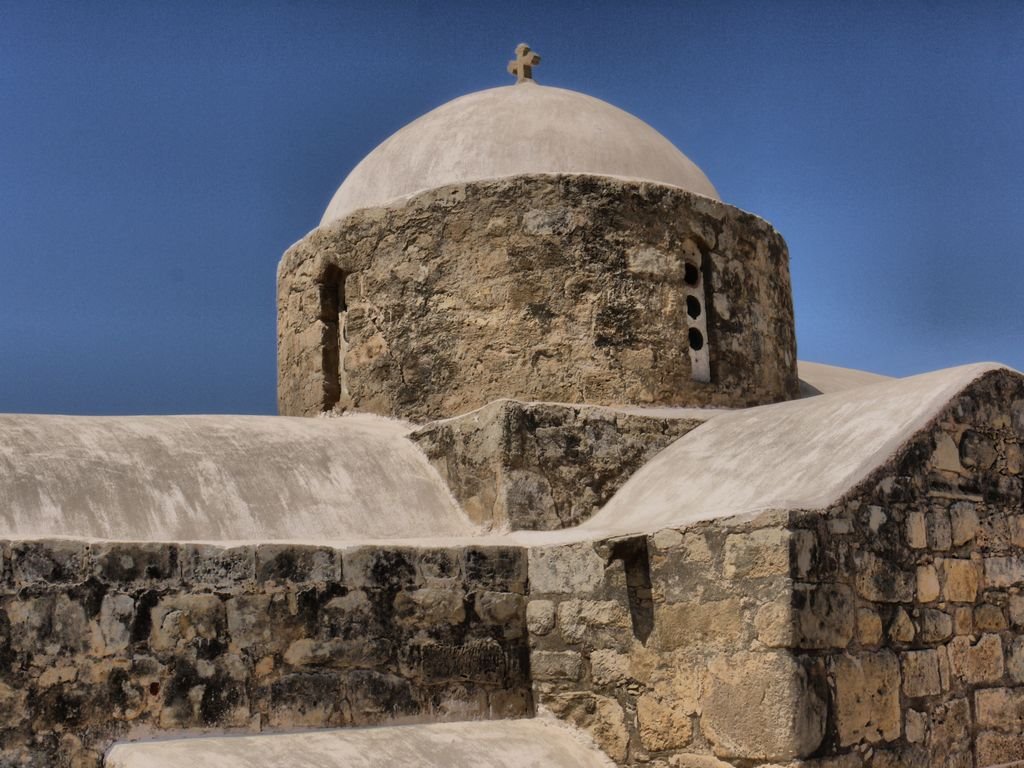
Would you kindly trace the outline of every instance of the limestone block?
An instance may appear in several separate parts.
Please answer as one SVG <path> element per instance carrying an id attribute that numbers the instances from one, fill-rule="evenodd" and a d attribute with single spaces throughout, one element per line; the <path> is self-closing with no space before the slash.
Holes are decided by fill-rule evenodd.
<path id="1" fill-rule="evenodd" d="M 621 763 L 626 759 L 629 736 L 625 722 L 625 713 L 619 703 L 614 699 L 586 692 L 571 692 L 551 695 L 543 698 L 541 702 L 557 716 L 588 732 L 600 748 L 614 761 Z"/>
<path id="2" fill-rule="evenodd" d="M 996 448 L 991 439 L 976 431 L 968 429 L 964 432 L 960 439 L 959 450 L 961 464 L 965 467 L 971 469 L 987 470 L 991 468 L 998 455 Z"/>
<path id="3" fill-rule="evenodd" d="M 927 537 L 927 530 L 925 520 L 925 513 L 918 511 L 912 511 L 908 513 L 906 523 L 906 537 L 908 545 L 912 548 L 917 549 L 921 549 L 926 548 L 928 544 Z"/>
<path id="4" fill-rule="evenodd" d="M 917 587 L 917 596 L 918 602 L 925 603 L 935 602 L 941 594 L 937 571 L 933 565 L 925 565 L 923 566 L 918 566 L 916 571 Z"/>
<path id="5" fill-rule="evenodd" d="M 973 621 L 974 627 L 981 632 L 998 632 L 1008 628 L 1006 617 L 1002 609 L 998 606 L 987 603 L 975 606 Z"/>
<path id="6" fill-rule="evenodd" d="M 256 548 L 256 577 L 258 581 L 279 583 L 332 582 L 341 579 L 341 554 L 330 547 L 304 546 L 280 544 L 262 544 Z"/>
<path id="7" fill-rule="evenodd" d="M 938 551 L 944 551 L 950 549 L 952 542 L 952 535 L 950 518 L 948 512 L 943 509 L 935 509 L 927 514 L 926 518 L 927 536 L 928 544 L 931 549 Z"/>
<path id="8" fill-rule="evenodd" d="M 151 611 L 151 627 L 150 644 L 156 650 L 171 650 L 194 639 L 214 640 L 225 630 L 226 620 L 223 604 L 217 596 L 205 594 L 181 594 L 161 599 Z"/>
<path id="9" fill-rule="evenodd" d="M 1024 689 L 998 688 L 983 689 L 975 691 L 975 714 L 978 726 L 1005 731 L 1020 734 L 1024 731 Z"/>
<path id="10" fill-rule="evenodd" d="M 956 698 L 933 707 L 929 725 L 928 746 L 932 761 L 926 765 L 954 766 L 958 768 L 972 768 L 971 741 L 972 719 L 969 701 L 965 698 Z"/>
<path id="11" fill-rule="evenodd" d="M 654 629 L 648 642 L 648 646 L 658 650 L 669 651 L 678 648 L 745 646 L 752 629 L 745 618 L 741 601 L 735 597 L 721 600 L 708 600 L 701 602 L 662 604 L 655 604 Z"/>
<path id="12" fill-rule="evenodd" d="M 90 569 L 90 546 L 83 542 L 61 540 L 18 541 L 11 545 L 12 576 L 16 584 L 48 583 L 52 584 L 83 582 L 87 577 Z"/>
<path id="13" fill-rule="evenodd" d="M 105 542 L 91 545 L 95 575 L 102 581 L 109 583 L 143 583 L 149 585 L 155 585 L 161 583 L 177 583 L 180 579 L 179 547 L 173 544 L 159 543 L 139 543 Z"/>
<path id="14" fill-rule="evenodd" d="M 1002 643 L 998 634 L 984 634 L 973 646 L 969 637 L 955 636 L 947 646 L 948 655 L 953 674 L 963 681 L 970 684 L 989 683 L 998 683 L 1004 674 L 1004 663 Z"/>
<path id="15" fill-rule="evenodd" d="M 1005 557 L 987 557 L 984 561 L 984 571 L 985 585 L 990 588 L 1007 588 L 1024 583 L 1024 557 L 1018 556 L 1009 556 Z"/>
<path id="16" fill-rule="evenodd" d="M 667 528 L 658 531 L 651 537 L 650 541 L 655 550 L 668 551 L 676 548 L 682 544 L 683 539 L 683 535 L 680 531 L 671 528 Z"/>
<path id="17" fill-rule="evenodd" d="M 921 651 L 909 651 L 901 653 L 901 659 L 903 690 L 907 697 L 916 697 L 940 694 L 942 690 L 939 673 L 938 654 L 935 650 L 923 650 Z"/>
<path id="18" fill-rule="evenodd" d="M 935 643 L 947 641 L 953 635 L 953 618 L 946 612 L 936 609 L 921 609 L 919 623 L 921 640 L 927 643 Z"/>
<path id="19" fill-rule="evenodd" d="M 653 694 L 643 694 L 636 701 L 638 729 L 642 745 L 648 750 L 657 751 L 682 748 L 688 744 L 692 735 L 692 725 L 689 714 L 678 702 L 672 699 L 663 699 Z"/>
<path id="20" fill-rule="evenodd" d="M 255 577 L 255 546 L 228 547 L 203 544 L 186 544 L 182 549 L 182 578 L 186 583 L 194 585 L 207 585 L 215 587 L 229 587 L 251 582 Z"/>
<path id="21" fill-rule="evenodd" d="M 579 596 L 591 594 L 600 591 L 604 582 L 604 559 L 594 551 L 593 545 L 585 543 L 559 547 L 531 548 L 529 552 L 529 576 L 532 594 L 558 593 Z"/>
<path id="22" fill-rule="evenodd" d="M 1018 594 L 1012 594 L 1009 598 L 1009 615 L 1010 621 L 1014 628 L 1019 628 L 1024 627 L 1024 595 Z"/>
<path id="23" fill-rule="evenodd" d="M 856 619 L 857 639 L 860 644 L 864 646 L 872 646 L 876 645 L 880 642 L 882 635 L 882 624 L 881 619 L 876 611 L 870 608 L 861 608 L 857 610 Z"/>
<path id="24" fill-rule="evenodd" d="M 888 650 L 873 653 L 843 654 L 833 659 L 833 671 L 836 722 L 840 746 L 847 746 L 863 741 L 873 743 L 895 740 L 901 733 L 900 690 L 900 671 L 898 658 Z"/>
<path id="25" fill-rule="evenodd" d="M 859 552 L 855 557 L 856 572 L 855 577 L 856 588 L 861 597 L 872 602 L 912 602 L 916 585 L 915 574 L 902 570 L 894 564 L 869 552 Z"/>
<path id="26" fill-rule="evenodd" d="M 394 599 L 395 619 L 398 624 L 406 628 L 425 627 L 434 627 L 446 625 L 461 625 L 466 619 L 466 595 L 462 589 L 453 587 L 448 589 L 426 587 L 417 590 L 399 592 Z"/>
<path id="27" fill-rule="evenodd" d="M 461 549 L 461 571 L 464 579 L 475 584 L 479 587 L 497 591 L 505 591 L 525 594 L 526 585 L 528 580 L 528 562 L 522 549 L 512 546 L 495 546 L 483 547 L 469 546 Z M 417 562 L 417 571 L 421 573 L 424 569 L 424 556 L 421 554 Z"/>
<path id="28" fill-rule="evenodd" d="M 567 643 L 576 644 L 584 642 L 597 646 L 608 644 L 628 646 L 632 639 L 631 622 L 628 607 L 616 601 L 566 600 L 557 606 L 557 622 L 562 639 Z"/>
<path id="29" fill-rule="evenodd" d="M 984 768 L 991 766 L 1005 766 L 1011 768 L 1018 765 L 1017 761 L 1024 761 L 1024 738 L 1019 734 L 1011 734 L 994 731 L 982 731 L 977 736 L 975 750 L 978 768 Z"/>
<path id="30" fill-rule="evenodd" d="M 796 612 L 797 624 L 797 641 L 800 648 L 846 648 L 853 636 L 856 622 L 854 594 L 847 586 L 839 584 L 825 584 L 810 586 L 800 585 L 794 588 L 793 602 L 798 607 Z"/>
<path id="31" fill-rule="evenodd" d="M 581 655 L 577 652 L 567 651 L 562 652 L 534 651 L 531 655 L 531 674 L 535 680 L 578 680 L 581 676 L 583 667 Z"/>
<path id="32" fill-rule="evenodd" d="M 1007 672 L 1016 683 L 1024 683 L 1024 637 L 1018 636 L 1013 641 L 1009 654 L 1006 659 Z"/>
<path id="33" fill-rule="evenodd" d="M 612 650 L 600 649 L 592 652 L 590 657 L 591 675 L 593 682 L 597 685 L 621 686 L 633 681 L 633 673 L 629 655 Z"/>
<path id="34" fill-rule="evenodd" d="M 959 547 L 974 539 L 978 530 L 978 517 L 975 505 L 969 502 L 958 502 L 952 505 L 950 512 L 951 517 L 952 539 L 953 546 Z"/>
<path id="35" fill-rule="evenodd" d="M 526 616 L 527 626 L 530 634 L 540 636 L 546 635 L 554 628 L 556 619 L 556 610 L 555 603 L 549 600 L 535 600 L 531 599 L 526 607 Z"/>
<path id="36" fill-rule="evenodd" d="M 131 638 L 131 631 L 135 610 L 135 603 L 130 595 L 118 593 L 108 593 L 103 599 L 100 610 L 100 620 L 99 624 L 103 639 L 105 653 L 112 654 L 125 650 L 129 645 Z"/>
<path id="37" fill-rule="evenodd" d="M 794 612 L 790 597 L 786 595 L 778 600 L 764 604 L 758 608 L 754 621 L 758 641 L 768 647 L 783 648 L 793 647 L 798 641 L 798 636 Z"/>
<path id="38" fill-rule="evenodd" d="M 525 628 L 525 615 L 526 597 L 515 593 L 485 591 L 477 592 L 474 598 L 474 609 L 476 614 L 486 625 L 500 628 L 504 638 L 517 638 L 523 635 Z"/>
<path id="39" fill-rule="evenodd" d="M 913 743 L 920 743 L 925 740 L 927 733 L 927 725 L 928 719 L 926 714 L 912 709 L 908 709 L 905 716 L 904 734 L 908 742 Z"/>
<path id="40" fill-rule="evenodd" d="M 824 735 L 826 715 L 825 705 L 803 667 L 788 653 L 772 651 L 761 653 L 744 652 L 716 657 L 710 664 L 701 703 L 701 730 L 719 756 L 766 760 L 790 759 L 809 755 L 818 747 Z"/>
<path id="41" fill-rule="evenodd" d="M 888 632 L 891 642 L 905 644 L 912 642 L 916 634 L 916 629 L 912 621 L 907 613 L 902 607 L 898 607 L 895 611 L 889 625 Z"/>
<path id="42" fill-rule="evenodd" d="M 954 609 L 953 613 L 954 617 L 954 633 L 957 635 L 969 635 L 973 633 L 973 609 L 968 606 L 961 606 Z"/>
<path id="43" fill-rule="evenodd" d="M 973 602 L 976 598 L 980 582 L 980 570 L 977 563 L 970 560 L 943 558 L 936 561 L 941 577 L 943 599 L 952 602 Z"/>
<path id="44" fill-rule="evenodd" d="M 774 576 L 788 576 L 790 571 L 790 547 L 791 535 L 787 530 L 774 528 L 766 528 L 747 533 L 729 535 L 726 539 L 724 550 L 724 574 L 726 578 L 756 578 Z"/>

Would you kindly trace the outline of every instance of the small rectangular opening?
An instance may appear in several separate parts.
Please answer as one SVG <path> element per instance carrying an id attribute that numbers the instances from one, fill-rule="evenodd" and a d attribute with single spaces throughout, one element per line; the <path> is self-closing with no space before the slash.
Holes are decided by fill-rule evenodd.
<path id="1" fill-rule="evenodd" d="M 610 557 L 611 561 L 619 560 L 623 562 L 633 634 L 644 645 L 654 628 L 654 606 L 653 602 L 649 555 L 646 537 L 639 536 L 619 540 L 613 543 Z"/>
<path id="2" fill-rule="evenodd" d="M 323 386 L 323 411 L 331 410 L 340 401 L 344 387 L 343 367 L 344 363 L 347 307 L 345 292 L 346 273 L 332 265 L 326 269 L 318 284 L 319 294 L 320 320 L 322 324 L 321 342 Z"/>

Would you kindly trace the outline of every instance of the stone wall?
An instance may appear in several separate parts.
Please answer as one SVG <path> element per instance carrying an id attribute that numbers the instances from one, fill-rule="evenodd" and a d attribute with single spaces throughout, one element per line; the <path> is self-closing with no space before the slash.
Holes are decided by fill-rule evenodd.
<path id="1" fill-rule="evenodd" d="M 308 415 L 346 407 L 422 421 L 465 413 L 500 398 L 594 404 L 745 406 L 788 399 L 797 395 L 796 354 L 787 248 L 781 237 L 763 220 L 723 204 L 660 185 L 586 176 L 529 176 L 446 187 L 426 192 L 388 208 L 362 210 L 310 234 L 283 255 L 278 272 L 278 410 L 285 415 Z M 691 367 L 691 341 L 709 352 L 700 372 Z M 695 341 L 693 318 L 703 322 Z"/>
<path id="2" fill-rule="evenodd" d="M 986 375 L 959 395 L 932 425 L 915 436 L 896 456 L 829 510 L 765 513 L 753 520 L 719 520 L 633 539 L 530 550 L 529 625 L 536 702 L 589 731 L 619 764 L 696 768 L 780 766 L 815 768 L 982 768 L 1024 760 L 1024 378 L 1001 370 Z"/>
<path id="3" fill-rule="evenodd" d="M 1024 384 L 1019 376 L 1005 371 L 989 374 L 960 394 L 932 426 L 901 451 L 897 459 L 824 515 L 806 515 L 794 520 L 794 535 L 800 538 L 805 568 L 799 569 L 793 608 L 800 657 L 823 668 L 828 674 L 828 730 L 821 754 L 846 755 L 828 765 L 869 764 L 873 766 L 946 766 L 953 768 L 982 768 L 1024 759 L 1024 509 L 1022 505 L 1024 422 Z"/>
<path id="4" fill-rule="evenodd" d="M 526 559 L 519 550 L 507 548 L 412 549 L 364 547 L 342 550 L 314 546 L 268 545 L 227 548 L 209 545 L 84 543 L 57 540 L 4 542 L 0 548 L 0 765 L 99 766 L 101 752 L 115 740 L 171 731 L 225 730 L 254 731 L 406 721 L 516 717 L 531 713 L 525 621 Z"/>
<path id="5" fill-rule="evenodd" d="M 468 516 L 476 523 L 495 529 L 530 530 L 552 530 L 580 524 L 602 507 L 633 473 L 674 440 L 699 425 L 706 416 L 631 413 L 610 408 L 501 400 L 465 415 L 428 424 L 409 436 L 426 454 Z"/>
<path id="6" fill-rule="evenodd" d="M 754 520 L 708 522 L 682 530 L 667 529 L 650 536 L 530 550 L 531 594 L 527 612 L 536 703 L 590 732 L 601 747 L 619 764 L 706 768 L 732 765 L 717 759 L 740 758 L 742 766 L 786 762 L 817 750 L 825 732 L 825 678 L 819 666 L 801 659 L 775 641 L 786 636 L 785 616 L 775 615 L 774 606 L 787 604 L 793 587 L 789 575 L 792 534 L 784 528 L 788 516 L 769 514 Z"/>

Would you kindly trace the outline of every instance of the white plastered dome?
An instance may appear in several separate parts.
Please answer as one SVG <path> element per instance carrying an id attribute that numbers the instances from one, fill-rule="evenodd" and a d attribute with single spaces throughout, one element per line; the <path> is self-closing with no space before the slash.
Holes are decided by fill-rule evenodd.
<path id="1" fill-rule="evenodd" d="M 380 206 L 419 192 L 450 184 L 529 174 L 590 174 L 668 184 L 718 201 L 717 191 L 699 167 L 648 124 L 611 104 L 578 92 L 528 82 L 472 93 L 448 102 L 410 123 L 379 145 L 356 166 L 335 193 L 321 221 L 321 227 L 361 208 Z"/>

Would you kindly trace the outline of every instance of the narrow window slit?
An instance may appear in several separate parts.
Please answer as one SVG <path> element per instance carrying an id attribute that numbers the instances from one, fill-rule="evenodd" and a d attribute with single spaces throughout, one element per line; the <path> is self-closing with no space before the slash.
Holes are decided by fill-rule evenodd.
<path id="1" fill-rule="evenodd" d="M 654 629 L 654 609 L 652 595 L 649 554 L 646 537 L 640 536 L 620 540 L 613 543 L 609 561 L 621 560 L 624 566 L 633 635 L 644 644 Z"/>
<path id="2" fill-rule="evenodd" d="M 319 283 L 319 292 L 320 320 L 323 326 L 321 339 L 322 357 L 321 365 L 323 378 L 323 410 L 329 411 L 341 400 L 344 388 L 343 368 L 346 343 L 346 331 L 347 305 L 345 293 L 345 280 L 348 275 L 333 264 L 326 269 Z"/>

